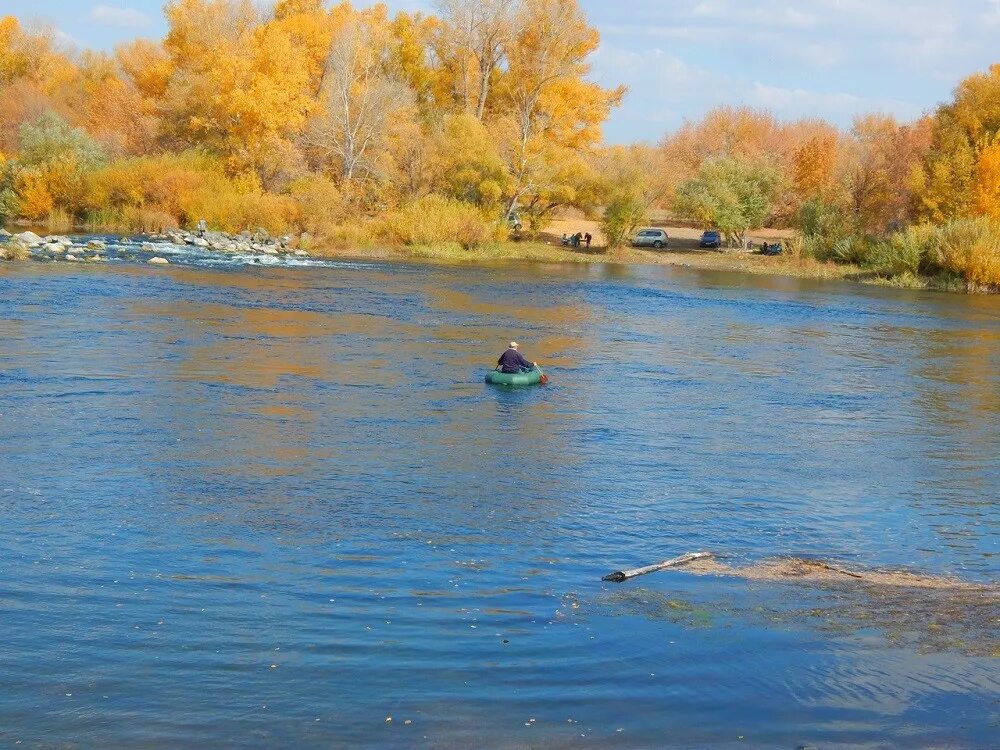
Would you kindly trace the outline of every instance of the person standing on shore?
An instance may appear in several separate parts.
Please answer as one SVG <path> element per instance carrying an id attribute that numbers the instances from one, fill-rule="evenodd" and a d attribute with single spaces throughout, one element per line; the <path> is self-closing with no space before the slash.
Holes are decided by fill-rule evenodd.
<path id="1" fill-rule="evenodd" d="M 200 219 L 197 226 L 197 232 L 198 236 L 203 238 L 207 232 L 207 223 L 205 219 Z"/>

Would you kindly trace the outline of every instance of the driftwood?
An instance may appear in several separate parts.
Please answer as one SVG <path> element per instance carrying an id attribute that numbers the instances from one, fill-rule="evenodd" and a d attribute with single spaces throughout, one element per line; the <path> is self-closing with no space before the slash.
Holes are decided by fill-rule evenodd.
<path id="1" fill-rule="evenodd" d="M 848 576 L 863 580 L 864 576 L 860 574 L 838 567 L 833 566 L 825 563 L 813 563 L 818 564 L 825 569 Z"/>
<path id="2" fill-rule="evenodd" d="M 676 557 L 657 564 L 635 569 L 619 571 L 614 572 L 602 578 L 603 581 L 622 582 L 637 577 L 669 568 L 684 565 L 699 559 L 713 557 L 712 553 L 704 552 L 697 552 L 695 553 L 690 553 Z"/>

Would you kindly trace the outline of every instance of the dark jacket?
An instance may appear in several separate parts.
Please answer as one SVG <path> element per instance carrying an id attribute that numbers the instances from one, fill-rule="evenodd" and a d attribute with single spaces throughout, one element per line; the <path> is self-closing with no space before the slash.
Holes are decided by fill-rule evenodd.
<path id="1" fill-rule="evenodd" d="M 522 368 L 527 369 L 533 369 L 533 364 L 527 361 L 517 349 L 508 348 L 501 356 L 498 361 L 498 365 L 503 373 L 511 374 L 520 372 Z"/>

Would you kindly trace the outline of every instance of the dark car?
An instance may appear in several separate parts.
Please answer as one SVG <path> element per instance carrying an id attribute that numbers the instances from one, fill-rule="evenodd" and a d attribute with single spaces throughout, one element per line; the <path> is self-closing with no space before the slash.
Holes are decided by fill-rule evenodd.
<path id="1" fill-rule="evenodd" d="M 712 248 L 721 249 L 722 245 L 722 237 L 720 232 L 715 230 L 710 230 L 704 232 L 699 242 L 699 247 L 704 248 Z"/>

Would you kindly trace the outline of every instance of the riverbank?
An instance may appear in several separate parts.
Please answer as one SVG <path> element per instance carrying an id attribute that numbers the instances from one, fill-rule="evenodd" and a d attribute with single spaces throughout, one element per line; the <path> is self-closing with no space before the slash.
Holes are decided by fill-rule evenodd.
<path id="1" fill-rule="evenodd" d="M 698 269 L 822 279 L 848 279 L 862 272 L 857 266 L 823 263 L 812 259 L 787 256 L 762 256 L 749 253 L 679 250 L 653 250 L 626 248 L 607 251 L 602 248 L 569 248 L 537 241 L 523 241 L 491 244 L 467 250 L 452 242 L 432 245 L 338 249 L 321 247 L 311 250 L 311 255 L 327 258 L 412 259 L 467 264 L 518 261 L 544 263 L 574 263 L 640 265 L 671 265 Z"/>
<path id="2" fill-rule="evenodd" d="M 976 288 L 955 277 L 925 277 L 908 274 L 886 277 L 852 264 L 837 263 L 793 255 L 765 256 L 747 252 L 698 249 L 696 240 L 683 235 L 691 230 L 672 229 L 670 248 L 659 250 L 624 247 L 609 251 L 600 246 L 575 248 L 563 246 L 549 228 L 539 239 L 490 243 L 474 248 L 464 248 L 455 242 L 407 246 L 383 244 L 346 246 L 305 235 L 274 238 L 261 230 L 234 235 L 209 231 L 204 237 L 181 231 L 122 238 L 122 242 L 152 254 L 166 247 L 195 247 L 237 261 L 268 264 L 268 257 L 291 256 L 305 260 L 401 260 L 480 265 L 516 262 L 570 264 L 663 265 L 703 270 L 827 280 L 844 280 L 871 285 L 962 293 L 996 293 L 995 288 Z M 30 231 L 10 238 L 0 235 L 0 260 L 91 261 L 104 259 L 105 243 L 91 234 L 75 236 L 83 240 L 73 251 L 73 241 L 65 235 L 41 236 Z M 757 241 L 787 241 L 786 233 L 773 233 Z"/>
<path id="3" fill-rule="evenodd" d="M 997 294 L 1000 288 L 973 285 L 956 276 L 921 276 L 908 273 L 888 276 L 855 264 L 820 261 L 810 257 L 785 254 L 778 256 L 766 256 L 750 252 L 709 250 L 694 248 L 641 249 L 624 247 L 609 251 L 602 247 L 572 248 L 551 241 L 515 241 L 489 244 L 476 248 L 466 249 L 455 243 L 412 246 L 389 246 L 340 248 L 322 245 L 309 251 L 314 256 L 333 259 L 381 259 L 418 260 L 459 264 L 483 264 L 513 262 L 638 265 L 665 265 L 703 270 L 826 280 L 842 280 L 867 285 L 966 294 Z M 783 238 L 771 237 L 766 240 L 775 243 Z"/>

